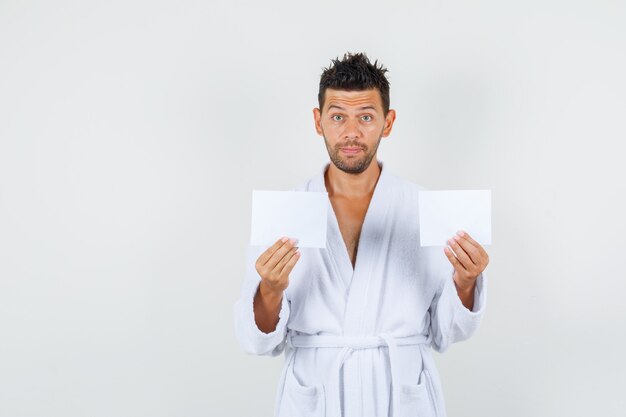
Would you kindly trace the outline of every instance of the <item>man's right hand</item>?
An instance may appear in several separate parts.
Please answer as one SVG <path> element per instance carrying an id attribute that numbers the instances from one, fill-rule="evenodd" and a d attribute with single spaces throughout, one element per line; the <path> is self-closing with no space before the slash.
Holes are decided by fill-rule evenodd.
<path id="1" fill-rule="evenodd" d="M 289 274 L 300 257 L 300 253 L 295 245 L 296 240 L 285 238 L 280 239 L 272 246 L 259 256 L 255 266 L 258 273 L 262 278 L 254 298 L 254 307 L 255 321 L 259 329 L 267 334 L 274 331 L 279 320 L 279 315 L 283 291 L 288 287 L 289 281 Z"/>
<path id="2" fill-rule="evenodd" d="M 261 277 L 260 290 L 264 295 L 280 295 L 288 287 L 289 281 L 289 275 L 291 271 L 300 257 L 300 253 L 295 245 L 297 243 L 295 239 L 290 239 L 283 237 L 259 256 L 255 266 L 257 271 Z"/>

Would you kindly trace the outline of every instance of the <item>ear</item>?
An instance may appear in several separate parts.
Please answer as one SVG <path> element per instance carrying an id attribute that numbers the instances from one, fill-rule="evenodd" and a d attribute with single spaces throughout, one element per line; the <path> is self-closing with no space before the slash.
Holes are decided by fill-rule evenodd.
<path id="1" fill-rule="evenodd" d="M 387 114 L 385 118 L 385 123 L 382 134 L 382 137 L 386 137 L 391 133 L 392 127 L 396 117 L 396 111 L 392 109 L 389 109 Z"/>
<path id="2" fill-rule="evenodd" d="M 313 111 L 314 120 L 315 124 L 315 128 L 318 135 L 323 136 L 323 131 L 321 125 L 321 110 L 318 108 L 314 108 Z"/>

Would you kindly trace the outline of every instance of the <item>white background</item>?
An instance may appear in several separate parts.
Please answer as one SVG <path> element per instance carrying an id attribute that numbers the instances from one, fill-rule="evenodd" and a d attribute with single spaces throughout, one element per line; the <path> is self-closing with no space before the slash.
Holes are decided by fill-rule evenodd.
<path id="1" fill-rule="evenodd" d="M 0 416 L 108 416 L 271 416 L 281 359 L 243 355 L 232 334 L 232 306 L 241 288 L 244 252 L 249 236 L 252 189 L 286 190 L 317 173 L 329 159 L 321 138 L 315 134 L 312 118 L 321 68 L 346 51 L 364 51 L 390 68 L 392 106 L 399 113 L 393 133 L 380 144 L 379 155 L 393 173 L 433 189 L 492 189 L 494 212 L 488 312 L 476 336 L 437 357 L 450 417 L 623 416 L 626 337 L 624 251 L 625 222 L 623 142 L 626 138 L 626 7 L 622 1 L 346 1 L 342 2 L 96 1 L 0 1 Z"/>

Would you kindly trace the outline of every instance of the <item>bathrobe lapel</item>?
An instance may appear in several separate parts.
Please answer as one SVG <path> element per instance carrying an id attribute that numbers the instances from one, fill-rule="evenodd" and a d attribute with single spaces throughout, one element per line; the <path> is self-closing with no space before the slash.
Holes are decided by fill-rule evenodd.
<path id="1" fill-rule="evenodd" d="M 385 227 L 387 220 L 387 214 L 392 203 L 391 175 L 387 171 L 383 162 L 379 160 L 381 172 L 365 216 L 360 235 L 355 266 L 353 270 L 346 246 L 340 231 L 337 218 L 329 201 L 327 240 L 329 255 L 335 263 L 338 275 L 337 279 L 341 280 L 346 291 L 346 303 L 344 321 L 344 336 L 366 335 L 372 333 L 375 321 L 366 320 L 368 309 L 377 308 L 377 304 L 367 301 L 373 296 L 368 292 L 372 279 L 381 279 L 375 272 L 385 261 L 385 249 L 389 242 L 389 228 Z M 324 182 L 324 173 L 329 165 L 328 163 L 314 182 L 316 191 L 327 192 Z"/>

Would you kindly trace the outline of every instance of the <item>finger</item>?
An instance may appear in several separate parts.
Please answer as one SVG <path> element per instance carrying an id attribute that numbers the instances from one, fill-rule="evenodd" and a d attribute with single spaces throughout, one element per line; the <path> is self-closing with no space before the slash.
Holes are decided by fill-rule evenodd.
<path id="1" fill-rule="evenodd" d="M 444 249 L 445 254 L 453 266 L 455 270 L 461 271 L 465 271 L 465 269 L 463 266 L 455 256 L 452 251 L 451 249 L 446 246 Z"/>
<path id="2" fill-rule="evenodd" d="M 470 236 L 467 232 L 463 231 L 459 231 L 457 234 L 462 237 L 466 239 L 475 246 L 484 254 L 486 254 L 486 252 L 483 247 L 483 246 Z"/>
<path id="3" fill-rule="evenodd" d="M 296 250 L 289 260 L 288 260 L 283 268 L 279 274 L 283 275 L 290 276 L 289 275 L 297 262 L 299 260 L 301 256 L 301 252 L 298 250 Z"/>
<path id="4" fill-rule="evenodd" d="M 273 272 L 277 274 L 280 274 L 286 263 L 288 262 L 298 249 L 297 247 L 294 247 L 289 250 L 273 268 Z"/>
<path id="5" fill-rule="evenodd" d="M 456 235 L 461 237 L 466 240 L 472 245 L 478 247 L 476 248 L 480 247 L 480 243 L 476 242 L 467 232 L 463 230 L 458 230 L 460 231 L 456 232 Z"/>
<path id="6" fill-rule="evenodd" d="M 282 237 L 282 238 L 278 240 L 270 247 L 264 252 L 263 252 L 259 258 L 260 265 L 265 265 L 267 262 L 279 248 L 280 248 L 290 239 L 287 237 Z"/>
<path id="7" fill-rule="evenodd" d="M 277 264 L 282 260 L 287 253 L 293 249 L 296 243 L 296 239 L 290 239 L 282 245 L 277 251 L 275 251 L 265 265 L 265 267 L 271 270 L 275 269 Z"/>
<path id="8" fill-rule="evenodd" d="M 448 244 L 456 256 L 456 257 L 466 270 L 468 270 L 474 266 L 474 264 L 469 256 L 465 251 L 455 239 L 449 239 Z"/>
<path id="9" fill-rule="evenodd" d="M 489 263 L 489 257 L 487 252 L 483 246 L 471 237 L 468 233 L 464 231 L 460 231 L 459 234 L 466 239 L 476 246 L 480 254 L 481 263 L 484 263 L 485 265 Z"/>
<path id="10" fill-rule="evenodd" d="M 463 249 L 469 257 L 474 265 L 480 263 L 481 254 L 478 248 L 467 239 L 456 234 L 453 238 Z"/>

